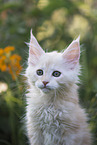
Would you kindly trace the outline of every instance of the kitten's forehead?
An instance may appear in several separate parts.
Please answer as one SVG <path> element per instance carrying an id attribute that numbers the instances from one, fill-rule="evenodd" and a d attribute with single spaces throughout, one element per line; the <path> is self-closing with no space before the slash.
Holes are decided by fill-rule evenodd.
<path id="1" fill-rule="evenodd" d="M 49 67 L 52 68 L 58 64 L 61 60 L 62 58 L 61 59 L 62 54 L 61 53 L 53 52 L 49 52 L 51 53 L 46 53 L 42 56 L 41 56 L 40 60 L 40 64 L 44 67 L 48 67 L 47 68 Z"/>

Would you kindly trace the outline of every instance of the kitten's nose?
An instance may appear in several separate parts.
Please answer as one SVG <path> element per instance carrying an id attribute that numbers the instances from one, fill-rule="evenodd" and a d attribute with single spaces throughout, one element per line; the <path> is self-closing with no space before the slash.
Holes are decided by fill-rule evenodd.
<path id="1" fill-rule="evenodd" d="M 50 82 L 45 81 L 41 82 L 43 83 L 46 88 L 46 85 Z"/>

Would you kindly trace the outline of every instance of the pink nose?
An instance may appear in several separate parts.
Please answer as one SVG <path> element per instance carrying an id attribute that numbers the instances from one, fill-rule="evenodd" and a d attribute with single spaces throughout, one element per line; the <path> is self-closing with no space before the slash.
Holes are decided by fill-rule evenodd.
<path id="1" fill-rule="evenodd" d="M 50 82 L 43 81 L 44 86 L 46 87 L 46 85 Z"/>

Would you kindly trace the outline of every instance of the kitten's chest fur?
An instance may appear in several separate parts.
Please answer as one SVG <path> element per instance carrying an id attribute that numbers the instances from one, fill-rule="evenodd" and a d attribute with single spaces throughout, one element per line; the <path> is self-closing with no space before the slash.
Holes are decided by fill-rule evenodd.
<path id="1" fill-rule="evenodd" d="M 57 137 L 62 135 L 62 122 L 61 124 L 60 119 L 62 115 L 62 110 L 57 109 L 52 103 L 51 105 L 43 106 L 39 108 L 36 114 L 37 114 L 37 118 L 36 116 L 38 122 L 37 122 L 42 132 L 44 140 L 44 145 L 55 144 L 53 143 L 58 144 L 62 141 L 59 139 L 57 139 L 59 138 Z"/>
<path id="2" fill-rule="evenodd" d="M 39 119 L 39 124 L 41 128 L 47 132 L 49 132 L 49 133 L 55 130 L 57 131 L 58 128 L 58 131 L 61 127 L 60 122 L 60 118 L 61 118 L 63 113 L 61 112 L 63 111 L 55 107 L 53 103 L 52 104 L 45 106 L 40 107 L 40 113 L 38 110 L 39 114 L 37 114 L 37 115 Z"/>
<path id="3" fill-rule="evenodd" d="M 71 121 L 70 117 L 69 119 L 70 113 L 70 112 L 66 110 L 65 111 L 65 106 L 64 108 L 64 112 L 63 110 L 58 108 L 52 103 L 51 104 L 46 106 L 42 106 L 35 111 L 35 116 L 37 124 L 41 130 L 43 135 L 44 141 L 44 145 L 56 145 L 54 144 L 61 145 L 65 145 L 65 140 L 66 140 L 64 136 L 66 134 L 72 133 L 76 130 L 78 129 L 78 124 L 75 125 L 75 123 Z"/>

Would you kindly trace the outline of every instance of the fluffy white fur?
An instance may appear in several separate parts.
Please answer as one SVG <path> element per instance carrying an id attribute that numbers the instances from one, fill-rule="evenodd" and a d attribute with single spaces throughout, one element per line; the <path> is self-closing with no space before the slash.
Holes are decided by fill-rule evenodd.
<path id="1" fill-rule="evenodd" d="M 25 74 L 28 79 L 27 80 L 29 87 L 28 92 L 26 95 L 27 104 L 26 113 L 26 124 L 29 141 L 31 145 L 90 145 L 91 143 L 91 135 L 88 127 L 86 114 L 79 104 L 77 89 L 78 88 L 76 84 L 79 80 L 78 78 L 79 72 L 79 65 L 80 49 L 79 38 L 73 41 L 66 50 L 62 53 L 55 52 L 45 53 L 41 47 L 39 45 L 37 41 L 31 31 L 31 38 L 29 46 L 29 51 L 28 66 L 26 70 L 26 74 Z M 52 73 L 56 70 L 61 72 L 61 76 L 57 77 L 52 76 Z M 36 72 L 39 68 L 43 70 L 43 75 L 39 76 L 38 76 Z M 48 82 L 48 83 L 45 88 L 44 86 L 43 81 Z"/>

